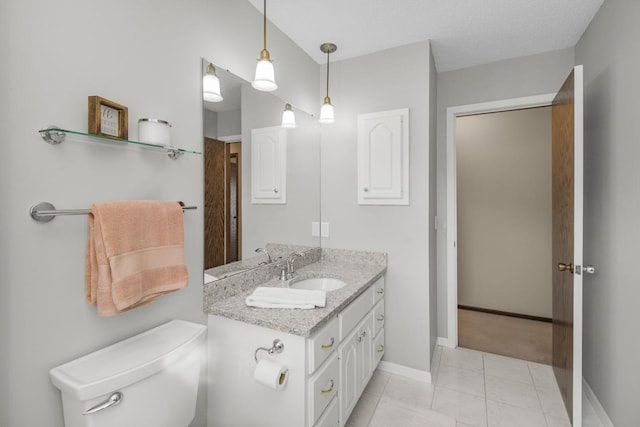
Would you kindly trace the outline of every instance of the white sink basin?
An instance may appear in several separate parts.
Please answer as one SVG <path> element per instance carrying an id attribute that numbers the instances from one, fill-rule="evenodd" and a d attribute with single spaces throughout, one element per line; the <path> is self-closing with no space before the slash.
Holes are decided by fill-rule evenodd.
<path id="1" fill-rule="evenodd" d="M 339 279 L 327 278 L 311 278 L 307 279 L 304 279 L 290 284 L 290 288 L 296 289 L 317 290 L 331 291 L 339 289 L 345 286 L 347 284 Z"/>

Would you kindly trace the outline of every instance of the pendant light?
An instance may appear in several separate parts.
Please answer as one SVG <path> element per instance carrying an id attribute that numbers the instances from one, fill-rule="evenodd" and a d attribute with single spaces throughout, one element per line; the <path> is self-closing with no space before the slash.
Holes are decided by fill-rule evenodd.
<path id="1" fill-rule="evenodd" d="M 291 105 L 292 104 L 286 103 L 285 108 L 283 112 L 282 119 L 282 127 L 287 128 L 294 128 L 296 127 L 295 116 L 294 112 Z"/>
<path id="2" fill-rule="evenodd" d="M 260 55 L 256 69 L 255 77 L 252 86 L 257 90 L 269 92 L 277 89 L 277 85 L 275 81 L 274 68 L 270 58 L 270 55 L 267 49 L 266 36 L 266 28 L 267 24 L 266 11 L 266 0 L 264 0 L 263 15 L 263 49 L 260 53 Z"/>
<path id="3" fill-rule="evenodd" d="M 215 71 L 215 66 L 210 63 L 208 67 L 207 71 L 203 79 L 203 100 L 211 102 L 221 102 L 223 99 L 220 88 L 220 81 Z"/>
<path id="4" fill-rule="evenodd" d="M 327 68 L 326 75 L 327 79 L 326 90 L 326 95 L 321 109 L 319 121 L 321 123 L 334 123 L 334 111 L 329 94 L 329 55 L 337 50 L 337 46 L 332 43 L 325 43 L 320 46 L 321 51 L 327 54 Z"/>

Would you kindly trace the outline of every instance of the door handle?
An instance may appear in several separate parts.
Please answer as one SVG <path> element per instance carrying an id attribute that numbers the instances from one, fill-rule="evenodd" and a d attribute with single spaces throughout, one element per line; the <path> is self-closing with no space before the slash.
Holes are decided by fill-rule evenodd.
<path id="1" fill-rule="evenodd" d="M 563 272 L 564 271 L 570 271 L 572 274 L 574 271 L 574 267 L 572 263 L 566 264 L 562 263 L 558 263 L 557 267 L 559 271 Z"/>

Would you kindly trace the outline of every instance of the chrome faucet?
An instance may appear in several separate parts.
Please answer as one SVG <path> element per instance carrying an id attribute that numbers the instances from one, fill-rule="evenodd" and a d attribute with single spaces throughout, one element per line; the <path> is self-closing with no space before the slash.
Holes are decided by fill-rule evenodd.
<path id="1" fill-rule="evenodd" d="M 270 255 L 266 249 L 264 248 L 258 248 L 254 251 L 258 253 L 262 253 L 267 257 L 267 261 L 266 264 L 268 264 L 272 263 L 272 260 Z M 265 264 L 264 262 L 260 264 Z"/>
<path id="2" fill-rule="evenodd" d="M 286 278 L 289 279 L 293 278 L 293 277 L 295 273 L 295 267 L 294 262 L 297 256 L 298 257 L 305 257 L 304 253 L 300 252 L 292 252 L 287 259 L 286 264 Z"/>

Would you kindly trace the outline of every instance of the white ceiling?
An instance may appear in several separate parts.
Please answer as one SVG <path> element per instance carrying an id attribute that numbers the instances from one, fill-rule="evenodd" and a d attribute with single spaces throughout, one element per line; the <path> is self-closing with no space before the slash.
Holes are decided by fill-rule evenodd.
<path id="1" fill-rule="evenodd" d="M 267 0 L 267 18 L 320 64 L 326 63 L 326 55 L 319 50 L 321 43 L 332 42 L 338 45 L 337 53 L 331 54 L 331 61 L 350 58 L 419 41 L 431 40 L 437 69 L 441 72 L 574 46 L 602 4 L 603 0 L 311 0 Z M 264 0 L 247 0 L 262 13 Z M 277 52 L 271 51 L 272 58 L 277 59 Z"/>

